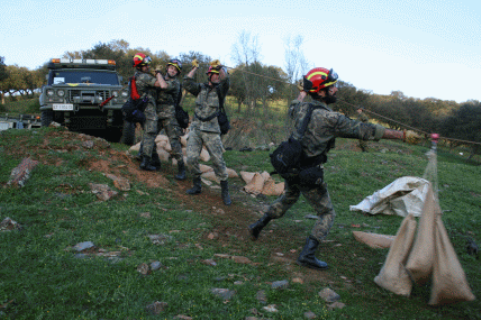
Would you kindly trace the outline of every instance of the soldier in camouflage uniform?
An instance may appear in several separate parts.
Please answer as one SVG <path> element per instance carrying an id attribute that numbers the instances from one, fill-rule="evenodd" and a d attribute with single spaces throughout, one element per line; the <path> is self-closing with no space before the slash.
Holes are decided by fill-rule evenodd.
<path id="1" fill-rule="evenodd" d="M 366 123 L 368 122 L 368 118 L 367 117 L 364 113 L 364 107 L 359 107 L 356 111 L 358 115 L 357 118 L 357 120 L 363 122 L 361 123 Z M 359 143 L 358 144 L 362 151 L 362 152 L 366 152 L 368 149 L 367 144 L 367 140 L 361 139 L 359 139 Z"/>
<path id="2" fill-rule="evenodd" d="M 220 64 L 218 60 L 213 61 L 210 66 L 207 73 L 208 79 L 208 83 L 195 83 L 193 77 L 198 67 L 198 63 L 196 59 L 192 62 L 193 68 L 184 79 L 183 86 L 190 93 L 197 97 L 195 103 L 194 118 L 191 125 L 191 130 L 189 134 L 187 149 L 187 162 L 193 176 L 193 187 L 186 192 L 189 194 L 197 194 L 201 193 L 201 171 L 199 165 L 199 156 L 204 144 L 211 156 L 216 176 L 221 180 L 222 197 L 224 204 L 230 205 L 231 201 L 228 189 L 228 177 L 226 165 L 223 156 L 224 150 L 220 135 L 220 129 L 217 117 L 220 108 L 219 99 L 225 99 L 229 88 L 229 78 L 226 68 Z"/>
<path id="3" fill-rule="evenodd" d="M 285 191 L 278 199 L 274 201 L 260 219 L 249 226 L 249 230 L 254 240 L 258 238 L 261 231 L 270 220 L 281 218 L 292 205 L 296 203 L 302 193 L 315 210 L 319 218 L 316 222 L 297 261 L 299 265 L 320 269 L 327 268 L 327 263 L 317 259 L 314 255 L 320 241 L 327 237 L 336 215 L 327 189 L 327 185 L 323 178 L 323 165 L 327 160 L 327 152 L 335 146 L 335 137 L 351 138 L 368 140 L 391 139 L 402 139 L 407 136 L 402 131 L 390 130 L 378 125 L 369 124 L 350 119 L 340 113 L 334 112 L 327 105 L 336 102 L 337 84 L 338 77 L 334 71 L 323 68 L 315 68 L 306 75 L 300 85 L 301 92 L 298 98 L 290 104 L 291 116 L 295 121 L 295 127 L 299 128 L 309 109 L 313 109 L 310 120 L 301 142 L 303 151 L 300 173 L 285 181 Z M 302 102 L 308 93 L 314 101 L 309 103 Z M 416 133 L 408 131 L 408 135 L 420 137 Z"/>
<path id="4" fill-rule="evenodd" d="M 179 59 L 171 59 L 167 65 L 166 72 L 164 79 L 167 84 L 167 88 L 162 90 L 158 90 L 156 104 L 157 102 L 157 112 L 158 122 L 157 133 L 164 129 L 166 134 L 169 138 L 172 149 L 172 156 L 177 160 L 178 168 L 178 174 L 174 176 L 177 180 L 185 180 L 185 167 L 183 159 L 182 146 L 180 141 L 180 137 L 183 133 L 175 116 L 175 104 L 180 103 L 181 91 L 181 84 L 177 78 L 182 69 L 182 65 Z"/>
<path id="5" fill-rule="evenodd" d="M 143 147 L 142 158 L 140 168 L 144 170 L 153 171 L 157 169 L 152 163 L 153 147 L 153 143 L 149 143 L 152 135 L 155 138 L 157 127 L 156 123 L 157 121 L 155 97 L 158 89 L 164 89 L 168 87 L 168 85 L 162 77 L 160 73 L 156 73 L 155 77 L 149 73 L 151 61 L 151 58 L 142 53 L 136 53 L 133 59 L 133 65 L 136 69 L 135 77 L 137 90 L 142 99 L 147 98 L 147 105 L 144 112 L 146 119 L 144 129 L 144 137 L 142 143 Z M 157 161 L 160 165 L 160 161 L 157 154 Z"/>

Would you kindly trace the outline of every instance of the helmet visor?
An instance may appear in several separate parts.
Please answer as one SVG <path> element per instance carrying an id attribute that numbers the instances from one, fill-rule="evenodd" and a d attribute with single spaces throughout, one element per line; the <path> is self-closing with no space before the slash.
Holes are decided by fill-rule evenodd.
<path id="1" fill-rule="evenodd" d="M 149 65 L 152 61 L 153 60 L 149 57 L 151 56 L 146 56 L 142 62 L 142 64 L 147 65 Z"/>

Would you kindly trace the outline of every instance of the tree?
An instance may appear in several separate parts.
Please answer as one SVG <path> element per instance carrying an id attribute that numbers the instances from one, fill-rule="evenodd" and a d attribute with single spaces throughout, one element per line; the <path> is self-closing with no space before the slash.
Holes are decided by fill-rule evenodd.
<path id="1" fill-rule="evenodd" d="M 476 142 L 481 143 L 481 102 L 475 101 L 462 103 L 459 109 L 453 111 L 451 115 L 444 120 L 441 129 L 442 135 L 447 137 Z M 470 158 L 479 152 L 481 149 L 479 144 L 470 144 L 471 151 Z"/>
<path id="2" fill-rule="evenodd" d="M 5 59 L 4 57 L 0 57 L 0 87 L 2 87 L 2 82 L 6 80 L 9 76 L 9 75 L 7 71 L 5 63 Z M 0 92 L 1 97 L 0 98 L 1 104 L 5 104 L 5 101 L 3 92 L 4 91 Z"/>

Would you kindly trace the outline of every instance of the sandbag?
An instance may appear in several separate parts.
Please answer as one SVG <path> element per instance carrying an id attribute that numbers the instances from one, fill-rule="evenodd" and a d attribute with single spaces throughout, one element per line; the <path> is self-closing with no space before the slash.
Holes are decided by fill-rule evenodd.
<path id="1" fill-rule="evenodd" d="M 379 274 L 374 279 L 375 283 L 387 290 L 399 295 L 408 296 L 410 295 L 412 287 L 412 282 L 404 266 L 413 243 L 416 229 L 416 222 L 413 215 L 409 214 L 403 221 L 390 248 L 387 258 Z"/>
<path id="2" fill-rule="evenodd" d="M 406 264 L 406 268 L 412 278 L 416 283 L 421 285 L 427 282 L 430 278 L 434 262 L 435 248 L 435 221 L 436 215 L 442 213 L 437 200 L 434 195 L 433 189 L 430 184 L 423 208 L 421 217 L 419 222 L 419 226 L 414 244 L 408 260 Z"/>
<path id="3" fill-rule="evenodd" d="M 199 164 L 200 171 L 203 173 L 209 172 L 213 172 L 215 170 L 210 166 L 202 164 Z"/>
<path id="4" fill-rule="evenodd" d="M 230 168 L 226 168 L 227 172 L 229 178 L 237 178 L 238 176 L 237 172 L 234 170 Z"/>
<path id="5" fill-rule="evenodd" d="M 248 184 L 249 184 L 253 178 L 255 174 L 255 172 L 249 172 L 241 171 L 240 173 L 241 177 L 247 185 Z"/>
<path id="6" fill-rule="evenodd" d="M 435 255 L 433 267 L 433 279 L 429 304 L 430 305 L 436 306 L 465 301 L 473 301 L 475 297 L 472 292 L 467 281 L 464 271 L 460 263 L 453 247 L 450 241 L 446 230 L 441 218 L 441 214 L 437 214 L 435 224 L 436 228 L 435 233 Z"/>
<path id="7" fill-rule="evenodd" d="M 218 177 L 216 176 L 215 172 L 211 171 L 210 172 L 206 172 L 201 174 L 201 178 L 205 179 L 206 180 L 213 181 L 219 183 L 220 183 L 220 181 Z"/>
<path id="8" fill-rule="evenodd" d="M 262 194 L 267 195 L 274 195 L 278 196 L 281 195 L 284 190 L 285 186 L 284 182 L 275 184 L 277 183 L 270 177 L 264 182 L 264 188 L 263 186 Z"/>
<path id="9" fill-rule="evenodd" d="M 165 162 L 169 161 L 170 157 L 171 156 L 169 152 L 162 148 L 157 148 L 157 152 L 161 161 L 164 162 Z"/>
<path id="10" fill-rule="evenodd" d="M 383 248 L 390 248 L 391 245 L 395 238 L 395 236 L 389 235 L 378 234 L 366 232 L 358 231 L 353 231 L 353 234 L 356 240 L 369 246 L 372 248 L 378 249 Z"/>
<path id="11" fill-rule="evenodd" d="M 243 190 L 247 193 L 251 193 L 256 195 L 261 193 L 264 187 L 264 177 L 259 173 L 255 173 L 250 183 L 245 186 L 244 186 Z"/>

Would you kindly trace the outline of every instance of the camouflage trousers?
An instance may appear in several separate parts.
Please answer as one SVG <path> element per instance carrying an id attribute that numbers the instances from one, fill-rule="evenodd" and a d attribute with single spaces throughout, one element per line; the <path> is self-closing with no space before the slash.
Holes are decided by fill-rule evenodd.
<path id="1" fill-rule="evenodd" d="M 332 226 L 336 215 L 327 189 L 327 185 L 324 181 L 319 185 L 312 185 L 308 186 L 293 182 L 285 181 L 285 192 L 277 199 L 272 203 L 266 212 L 266 214 L 274 219 L 277 219 L 283 217 L 287 210 L 293 206 L 297 201 L 302 193 L 309 203 L 315 210 L 319 218 L 316 222 L 311 232 L 311 236 L 320 241 L 327 237 Z"/>
<path id="2" fill-rule="evenodd" d="M 169 138 L 172 149 L 172 156 L 179 161 L 183 159 L 182 148 L 180 138 L 182 131 L 175 117 L 164 119 L 159 119 L 156 109 L 153 105 L 149 104 L 144 113 L 146 117 L 144 128 L 144 135 L 142 141 L 143 154 L 152 158 L 154 148 L 156 148 L 155 143 L 155 139 L 159 132 L 164 129 L 166 134 Z"/>
<path id="3" fill-rule="evenodd" d="M 189 166 L 191 173 L 194 178 L 198 178 L 202 173 L 199 164 L 199 157 L 204 144 L 211 158 L 216 176 L 222 181 L 226 181 L 228 178 L 226 164 L 223 158 L 223 152 L 225 151 L 219 133 L 206 132 L 198 129 L 194 129 L 189 134 L 187 146 L 187 165 Z"/>

